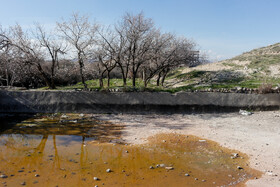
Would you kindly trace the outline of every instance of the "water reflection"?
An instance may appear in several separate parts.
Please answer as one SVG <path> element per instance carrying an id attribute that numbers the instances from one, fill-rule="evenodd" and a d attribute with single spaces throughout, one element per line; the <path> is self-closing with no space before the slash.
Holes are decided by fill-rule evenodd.
<path id="1" fill-rule="evenodd" d="M 66 119 L 62 117 L 67 115 L 52 115 L 39 115 L 34 118 L 27 119 L 18 123 L 11 125 L 8 119 L 7 122 L 1 125 L 1 129 L 5 127 L 4 132 L 2 129 L 2 133 L 7 134 L 13 134 L 36 135 L 72 135 L 81 136 L 85 139 L 94 139 L 103 142 L 109 141 L 113 139 L 117 139 L 121 137 L 121 131 L 124 127 L 123 125 L 113 124 L 109 122 L 97 120 L 89 115 L 81 117 L 77 114 L 69 114 Z M 73 141 L 75 141 L 75 137 L 69 138 Z"/>
<path id="2" fill-rule="evenodd" d="M 47 152 L 49 161 L 51 161 L 53 168 L 60 168 L 61 166 L 58 146 L 62 149 L 61 147 L 74 147 L 79 145 L 80 150 L 74 154 L 81 156 L 79 159 L 81 167 L 85 166 L 85 163 L 88 159 L 88 154 L 86 147 L 87 142 L 91 142 L 94 140 L 100 142 L 111 142 L 122 143 L 121 136 L 121 129 L 123 129 L 122 125 L 113 124 L 105 121 L 101 121 L 94 119 L 89 115 L 83 115 L 73 114 L 63 115 L 43 114 L 45 115 L 40 115 L 20 121 L 19 120 L 24 118 L 18 116 L 4 119 L 1 124 L 2 130 L 0 136 L 0 146 L 4 148 L 1 153 L 13 152 L 14 155 L 18 155 L 24 153 L 26 157 L 19 158 L 22 160 L 17 160 L 18 166 L 22 163 L 30 165 L 40 165 L 46 152 Z M 1 158 L 7 158 L 7 164 L 13 164 L 15 161 L 8 155 L 1 155 Z M 77 162 L 75 159 L 73 162 Z M 101 150 L 100 154 L 102 154 Z"/>

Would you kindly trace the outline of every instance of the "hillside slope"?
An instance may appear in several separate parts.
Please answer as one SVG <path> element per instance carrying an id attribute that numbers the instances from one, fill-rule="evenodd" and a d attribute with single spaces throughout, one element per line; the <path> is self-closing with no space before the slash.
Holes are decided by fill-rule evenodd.
<path id="1" fill-rule="evenodd" d="M 266 47 L 259 48 L 242 54 L 233 58 L 218 62 L 203 65 L 192 68 L 182 68 L 175 71 L 169 76 L 168 86 L 175 87 L 179 87 L 188 85 L 192 85 L 198 87 L 212 87 L 214 83 L 214 85 L 218 85 L 218 87 L 224 87 L 241 86 L 253 88 L 257 88 L 259 86 L 264 83 L 272 84 L 273 86 L 277 86 L 280 82 L 280 42 Z"/>

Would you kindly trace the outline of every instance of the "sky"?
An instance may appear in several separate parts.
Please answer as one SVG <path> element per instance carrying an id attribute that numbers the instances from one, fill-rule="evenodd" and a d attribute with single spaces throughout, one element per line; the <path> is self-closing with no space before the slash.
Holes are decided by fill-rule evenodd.
<path id="1" fill-rule="evenodd" d="M 207 54 L 211 61 L 216 61 L 234 57 L 247 51 L 257 48 L 280 42 L 280 0 L 0 0 L 0 25 L 5 28 L 18 23 L 25 28 L 29 28 L 33 26 L 35 22 L 39 22 L 49 29 L 55 27 L 56 22 L 61 20 L 62 18 L 66 19 L 76 12 L 90 16 L 92 20 L 105 25 L 115 24 L 126 12 L 136 14 L 143 12 L 146 17 L 153 19 L 157 27 L 161 28 L 163 32 L 170 32 L 180 36 L 184 36 L 195 41 L 198 45 L 197 49 Z"/>

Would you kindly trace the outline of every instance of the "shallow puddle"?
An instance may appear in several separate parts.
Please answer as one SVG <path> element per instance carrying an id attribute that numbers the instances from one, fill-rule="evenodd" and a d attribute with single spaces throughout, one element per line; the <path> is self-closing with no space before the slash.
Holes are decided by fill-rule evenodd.
<path id="1" fill-rule="evenodd" d="M 247 180 L 260 177 L 260 173 L 248 167 L 248 159 L 246 155 L 238 152 L 220 147 L 217 143 L 206 140 L 202 140 L 197 137 L 174 134 L 160 134 L 149 138 L 149 143 L 142 145 L 126 145 L 122 139 L 125 126 L 97 120 L 89 115 L 69 114 L 65 115 L 59 114 L 47 115 L 39 115 L 24 120 L 8 119 L 1 123 L 0 146 L 0 185 L 6 186 L 96 186 L 208 186 L 244 185 Z M 232 153 L 238 153 L 237 158 L 233 157 Z"/>

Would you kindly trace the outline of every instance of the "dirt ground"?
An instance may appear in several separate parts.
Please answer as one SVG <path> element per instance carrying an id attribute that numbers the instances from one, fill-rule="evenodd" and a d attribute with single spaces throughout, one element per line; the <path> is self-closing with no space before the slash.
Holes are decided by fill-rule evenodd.
<path id="1" fill-rule="evenodd" d="M 181 114 L 167 115 L 112 115 L 96 115 L 96 118 L 104 120 L 108 120 L 115 123 L 121 123 L 125 125 L 125 128 L 123 134 L 123 139 L 130 143 L 144 143 L 149 136 L 159 133 L 174 132 L 189 135 L 195 135 L 207 139 L 215 141 L 228 148 L 238 150 L 249 155 L 251 167 L 263 172 L 263 176 L 258 179 L 247 181 L 247 186 L 261 187 L 268 186 L 273 187 L 280 186 L 280 111 L 270 111 L 266 112 L 256 112 L 250 116 L 243 116 L 238 113 L 216 114 L 201 114 L 185 115 Z"/>

